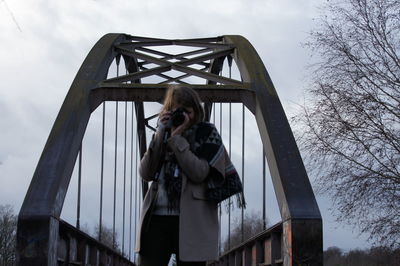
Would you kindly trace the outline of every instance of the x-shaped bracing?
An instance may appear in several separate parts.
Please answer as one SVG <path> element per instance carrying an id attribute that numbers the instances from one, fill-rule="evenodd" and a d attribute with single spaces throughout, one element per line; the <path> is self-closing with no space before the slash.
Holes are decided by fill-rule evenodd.
<path id="1" fill-rule="evenodd" d="M 155 40 L 157 41 L 133 42 L 126 42 L 115 46 L 116 51 L 122 55 L 139 60 L 144 60 L 138 63 L 139 71 L 108 79 L 103 82 L 104 84 L 115 83 L 132 82 L 139 79 L 155 75 L 159 76 L 165 79 L 161 84 L 174 82 L 182 84 L 187 84 L 181 79 L 193 76 L 199 77 L 217 83 L 228 85 L 243 85 L 243 82 L 234 79 L 221 76 L 208 72 L 211 64 L 206 61 L 229 56 L 234 52 L 234 47 L 224 44 L 211 43 L 179 40 Z M 161 46 L 164 45 L 199 46 L 204 48 L 175 55 L 151 49 L 143 47 L 145 46 Z M 186 74 L 176 77 L 172 77 L 163 73 L 171 70 L 177 70 Z M 147 64 L 154 64 L 158 66 L 151 68 L 146 68 Z M 200 69 L 189 67 L 196 64 L 203 67 Z M 148 54 L 150 53 L 156 55 L 162 56 L 161 59 Z M 187 59 L 187 56 L 197 55 L 201 55 Z M 177 60 L 175 61 L 168 61 L 170 60 Z"/>

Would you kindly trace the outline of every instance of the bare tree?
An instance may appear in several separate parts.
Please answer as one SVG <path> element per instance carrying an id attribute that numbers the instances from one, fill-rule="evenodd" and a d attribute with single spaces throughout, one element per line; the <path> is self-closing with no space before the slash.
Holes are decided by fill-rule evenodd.
<path id="1" fill-rule="evenodd" d="M 319 62 L 311 66 L 311 83 L 303 108 L 292 120 L 297 127 L 295 133 L 310 175 L 316 178 L 316 185 L 320 192 L 329 194 L 333 200 L 332 209 L 338 220 L 347 222 L 357 227 L 361 232 L 368 235 L 370 240 L 377 243 L 394 247 L 400 245 L 400 0 L 332 0 L 322 7 L 323 13 L 319 21 L 319 27 L 310 33 L 310 40 L 306 45 L 318 58 Z"/>
<path id="2" fill-rule="evenodd" d="M 342 257 L 343 253 L 341 249 L 335 246 L 333 247 L 329 247 L 325 252 L 324 250 L 323 256 L 324 264 L 325 266 L 330 265 L 341 265 L 342 261 Z"/>
<path id="3" fill-rule="evenodd" d="M 263 220 L 261 214 L 255 212 L 245 213 L 243 224 L 243 239 L 244 241 L 250 238 L 263 231 Z M 242 243 L 242 224 L 241 219 L 238 217 L 234 219 L 230 235 L 230 244 L 228 238 L 226 238 L 222 246 L 224 251 L 228 251 L 230 249 L 235 247 Z M 268 222 L 265 223 L 268 224 Z"/>
<path id="4" fill-rule="evenodd" d="M 121 251 L 120 246 L 116 240 L 117 238 L 118 240 L 118 234 L 116 230 L 114 233 L 114 239 L 113 236 L 113 229 L 103 225 L 100 232 L 100 228 L 99 225 L 96 225 L 95 230 L 94 228 L 95 235 L 94 237 L 107 246 L 115 250 L 120 253 L 121 253 Z M 113 244 L 113 239 L 115 240 Z"/>
<path id="5" fill-rule="evenodd" d="M 16 259 L 16 235 L 17 221 L 17 217 L 14 213 L 13 208 L 9 205 L 0 205 L 0 266 L 10 266 L 15 265 Z"/>

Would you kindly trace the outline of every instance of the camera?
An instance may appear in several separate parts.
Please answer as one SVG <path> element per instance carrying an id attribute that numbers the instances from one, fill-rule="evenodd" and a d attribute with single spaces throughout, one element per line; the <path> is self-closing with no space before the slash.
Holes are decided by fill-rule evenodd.
<path id="1" fill-rule="evenodd" d="M 170 120 L 170 127 L 177 127 L 181 125 L 185 120 L 185 116 L 184 113 L 187 113 L 186 109 L 182 107 L 179 107 L 181 108 L 177 108 L 171 115 Z"/>

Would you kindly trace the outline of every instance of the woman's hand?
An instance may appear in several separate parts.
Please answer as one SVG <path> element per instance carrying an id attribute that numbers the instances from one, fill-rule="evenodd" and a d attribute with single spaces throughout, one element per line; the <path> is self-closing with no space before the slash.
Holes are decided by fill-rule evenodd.
<path id="1" fill-rule="evenodd" d="M 166 127 L 170 119 L 172 112 L 168 111 L 160 113 L 159 117 L 159 121 L 160 121 L 163 127 Z"/>
<path id="2" fill-rule="evenodd" d="M 185 112 L 183 112 L 183 114 L 185 117 L 185 119 L 183 123 L 177 127 L 173 127 L 171 130 L 171 136 L 179 135 L 181 134 L 188 128 L 190 124 L 190 120 L 189 115 Z"/>

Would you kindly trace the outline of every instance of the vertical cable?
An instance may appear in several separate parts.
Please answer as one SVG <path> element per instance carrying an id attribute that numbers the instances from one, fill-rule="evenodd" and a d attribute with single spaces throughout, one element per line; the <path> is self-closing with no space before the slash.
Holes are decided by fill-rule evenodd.
<path id="1" fill-rule="evenodd" d="M 105 102 L 103 102 L 102 131 L 102 140 L 101 163 L 101 175 L 100 194 L 100 208 L 98 236 L 99 241 L 101 242 L 102 238 L 102 222 L 103 202 L 103 194 L 104 174 L 104 149 L 105 129 Z"/>
<path id="2" fill-rule="evenodd" d="M 116 246 L 115 237 L 115 229 L 116 209 L 116 194 L 117 174 L 117 154 L 118 134 L 118 101 L 116 101 L 116 113 L 115 132 L 115 144 L 114 151 L 115 149 L 114 160 L 114 183 L 113 212 L 113 233 L 112 238 L 113 248 L 117 247 Z M 119 60 L 117 60 L 117 78 L 119 75 Z"/>
<path id="3" fill-rule="evenodd" d="M 131 121 L 131 136 L 130 147 L 131 151 L 130 156 L 130 202 L 129 208 L 130 212 L 129 217 L 130 217 L 129 230 L 129 260 L 131 260 L 131 253 L 132 233 L 132 212 L 133 184 L 133 124 L 134 110 L 133 103 L 132 101 Z"/>
<path id="4" fill-rule="evenodd" d="M 115 137 L 114 156 L 114 185 L 113 204 L 113 237 L 112 235 L 113 243 L 113 248 L 117 247 L 116 246 L 115 243 L 115 229 L 116 209 L 116 194 L 117 174 L 117 153 L 118 137 L 117 139 L 118 131 L 118 102 L 116 102 L 116 112 L 115 133 Z"/>
<path id="5" fill-rule="evenodd" d="M 126 169 L 127 165 L 126 161 L 127 155 L 127 109 L 127 101 L 125 101 L 124 123 L 124 171 L 123 190 L 123 224 L 122 243 L 122 255 L 125 256 L 125 229 L 126 211 Z M 128 74 L 128 70 L 126 68 L 125 70 L 125 74 Z"/>
<path id="6" fill-rule="evenodd" d="M 81 143 L 79 151 L 78 171 L 78 189 L 77 208 L 77 215 L 76 228 L 79 229 L 80 229 L 80 213 L 81 195 L 81 183 L 82 165 L 82 143 Z"/>
<path id="7" fill-rule="evenodd" d="M 265 231 L 266 227 L 266 168 L 265 155 L 265 151 L 263 147 L 263 228 Z"/>
<path id="8" fill-rule="evenodd" d="M 244 168 L 245 150 L 245 111 L 245 107 L 243 103 L 242 106 L 242 178 L 243 192 L 244 190 Z M 244 207 L 242 207 L 241 212 L 241 240 L 243 243 L 244 239 Z"/>
<path id="9" fill-rule="evenodd" d="M 219 203 L 219 222 L 220 220 L 219 226 L 220 226 L 219 230 L 220 234 L 219 238 L 220 254 L 221 256 L 222 242 L 222 232 L 221 234 L 222 228 L 222 205 L 223 204 Z M 220 104 L 220 130 L 221 140 L 222 138 L 222 130 L 223 132 L 222 125 L 222 101 Z"/>
<path id="10" fill-rule="evenodd" d="M 124 171 L 123 190 L 123 223 L 122 242 L 122 252 L 123 256 L 125 252 L 124 246 L 125 248 L 125 219 L 126 207 L 125 209 L 126 203 L 126 161 L 127 141 L 127 103 L 125 100 L 124 124 Z"/>
<path id="11" fill-rule="evenodd" d="M 137 122 L 137 116 L 135 116 L 136 120 L 136 131 L 135 129 L 136 134 L 135 149 L 135 214 L 134 224 L 135 236 L 136 239 L 137 235 L 137 223 L 139 215 L 140 206 L 138 203 L 139 200 L 137 199 L 140 199 L 138 191 L 138 179 L 139 181 L 138 174 L 138 152 L 139 148 L 138 141 Z"/>
<path id="12" fill-rule="evenodd" d="M 138 193 L 139 197 L 138 202 L 139 207 L 138 210 L 138 217 L 140 217 L 141 213 L 141 205 L 143 197 L 143 185 L 142 185 L 144 181 L 140 179 L 139 179 L 141 184 L 140 185 L 138 189 Z M 140 150 L 139 149 L 140 149 L 139 142 L 139 135 L 138 137 L 138 156 L 137 163 L 141 162 L 140 161 L 139 157 L 140 153 L 139 155 Z M 139 177 L 139 172 L 138 175 Z"/>
<path id="13" fill-rule="evenodd" d="M 231 197 L 229 197 L 228 202 L 229 209 L 228 210 L 228 249 L 232 248 L 231 247 L 231 203 Z M 232 107 L 230 102 L 229 104 L 229 157 L 231 160 L 231 132 L 232 124 L 231 117 Z"/>
<path id="14" fill-rule="evenodd" d="M 220 130 L 221 140 L 222 138 L 222 130 L 223 132 L 222 123 L 222 101 L 220 104 L 220 122 L 219 120 L 220 124 Z"/>
<path id="15" fill-rule="evenodd" d="M 231 197 L 229 197 L 228 202 L 229 209 L 228 210 L 228 249 L 232 248 L 231 247 L 231 203 Z M 230 101 L 229 106 L 229 157 L 231 160 L 231 140 L 232 122 L 232 105 Z M 229 70 L 229 78 L 231 78 L 231 73 L 232 59 L 229 60 L 229 58 L 233 58 L 232 57 L 228 57 Z"/>
<path id="16" fill-rule="evenodd" d="M 214 106 L 213 111 L 213 122 L 215 125 L 216 113 L 216 103 L 213 103 Z"/>

